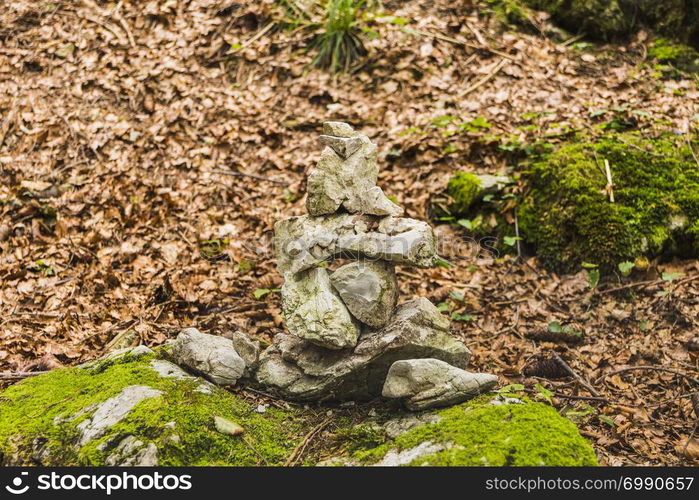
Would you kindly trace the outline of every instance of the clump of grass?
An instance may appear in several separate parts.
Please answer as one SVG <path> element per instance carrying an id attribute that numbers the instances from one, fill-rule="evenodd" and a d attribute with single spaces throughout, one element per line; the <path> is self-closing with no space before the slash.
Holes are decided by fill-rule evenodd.
<path id="1" fill-rule="evenodd" d="M 316 67 L 327 69 L 334 73 L 342 71 L 347 72 L 356 59 L 366 54 L 366 50 L 359 35 L 358 20 L 360 10 L 367 0 L 327 0 L 325 7 L 325 18 L 321 31 L 313 40 L 312 47 L 317 50 L 317 54 L 312 63 Z"/>

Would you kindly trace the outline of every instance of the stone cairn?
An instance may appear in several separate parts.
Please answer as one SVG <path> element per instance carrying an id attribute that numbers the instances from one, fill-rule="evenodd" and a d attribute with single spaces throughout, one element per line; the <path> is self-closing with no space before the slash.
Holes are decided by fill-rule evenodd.
<path id="1" fill-rule="evenodd" d="M 425 267 L 433 266 L 437 258 L 435 240 L 431 227 L 424 222 L 402 217 L 403 209 L 388 199 L 376 184 L 378 175 L 376 147 L 369 139 L 342 122 L 325 122 L 320 140 L 325 146 L 317 166 L 308 176 L 307 215 L 284 219 L 275 224 L 275 243 L 279 272 L 283 276 L 282 305 L 289 334 L 277 334 L 273 345 L 262 353 L 256 373 L 257 382 L 273 388 L 289 399 L 308 401 L 366 399 L 378 396 L 402 399 L 408 409 L 416 410 L 459 403 L 495 386 L 497 379 L 494 375 L 465 372 L 471 354 L 467 347 L 450 334 L 449 320 L 426 298 L 418 298 L 398 304 L 398 290 L 394 266 L 398 264 Z M 324 263 L 337 258 L 354 260 L 330 272 Z"/>

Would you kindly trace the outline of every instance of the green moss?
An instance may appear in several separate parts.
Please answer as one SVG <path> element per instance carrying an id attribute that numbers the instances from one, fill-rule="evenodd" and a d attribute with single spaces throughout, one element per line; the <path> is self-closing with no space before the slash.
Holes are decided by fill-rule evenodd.
<path id="1" fill-rule="evenodd" d="M 660 38 L 653 41 L 648 50 L 648 55 L 662 63 L 669 64 L 681 70 L 689 72 L 699 72 L 699 52 L 686 45 L 676 44 L 665 38 Z"/>
<path id="2" fill-rule="evenodd" d="M 194 380 L 178 380 L 160 377 L 148 364 L 154 355 L 148 355 L 137 361 L 129 356 L 103 363 L 90 370 L 76 368 L 61 370 L 28 379 L 10 387 L 0 397 L 0 450 L 4 457 L 18 457 L 13 461 L 31 465 L 33 442 L 44 441 L 48 452 L 41 465 L 103 465 L 106 458 L 125 436 L 132 435 L 144 442 L 155 442 L 160 465 L 277 465 L 283 463 L 305 431 L 305 420 L 292 410 L 286 411 L 270 408 L 262 415 L 256 412 L 254 407 L 229 392 L 214 387 L 212 395 L 196 391 L 199 383 Z M 76 426 L 90 415 L 89 407 L 116 395 L 129 385 L 147 385 L 163 392 L 162 396 L 144 400 L 131 410 L 123 420 L 109 429 L 107 434 L 77 449 L 72 445 L 77 435 Z M 213 420 L 216 415 L 235 422 L 245 428 L 244 436 L 224 436 L 215 430 Z M 164 425 L 175 421 L 175 429 Z"/>
<path id="3" fill-rule="evenodd" d="M 673 134 L 652 138 L 644 138 L 635 133 L 614 134 L 566 145 L 533 166 L 529 172 L 529 179 L 532 189 L 522 202 L 518 211 L 520 228 L 526 240 L 534 246 L 540 259 L 550 268 L 563 272 L 577 271 L 582 261 L 598 264 L 605 270 L 616 269 L 617 263 L 642 257 L 671 256 L 694 258 L 698 256 L 696 235 L 690 225 L 699 218 L 699 170 L 685 138 Z M 609 160 L 614 186 L 613 190 L 615 201 L 611 202 L 605 188 L 607 181 L 603 164 L 604 159 Z"/>
<path id="4" fill-rule="evenodd" d="M 680 42 L 696 46 L 699 42 L 699 32 L 697 20 L 699 13 L 699 3 L 695 0 L 522 0 L 522 2 L 532 8 L 548 12 L 556 22 L 571 32 L 582 32 L 594 38 L 608 40 L 633 34 L 643 26 Z"/>
<path id="5" fill-rule="evenodd" d="M 449 444 L 447 449 L 415 459 L 410 465 L 459 466 L 580 466 L 597 464 L 593 450 L 587 441 L 580 436 L 574 424 L 558 414 L 554 408 L 538 403 L 488 405 L 490 397 L 485 396 L 467 403 L 437 412 L 441 421 L 417 427 L 399 436 L 393 441 L 374 448 L 356 453 L 355 457 L 363 463 L 376 463 L 391 450 L 409 450 L 425 442 Z"/>
<path id="6" fill-rule="evenodd" d="M 476 175 L 466 172 L 457 172 L 450 179 L 447 186 L 447 194 L 451 197 L 452 201 L 450 208 L 451 214 L 459 214 L 466 213 L 470 207 L 478 198 L 481 192 L 481 181 Z"/>

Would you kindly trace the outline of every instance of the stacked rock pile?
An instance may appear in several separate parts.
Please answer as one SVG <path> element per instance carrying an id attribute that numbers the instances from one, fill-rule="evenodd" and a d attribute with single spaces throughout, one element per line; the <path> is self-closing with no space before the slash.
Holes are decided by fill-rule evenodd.
<path id="1" fill-rule="evenodd" d="M 317 166 L 309 175 L 306 207 L 309 214 L 279 221 L 275 226 L 275 243 L 279 272 L 283 277 L 282 306 L 289 333 L 275 336 L 273 345 L 262 354 L 256 374 L 259 383 L 275 388 L 285 397 L 298 400 L 331 400 L 364 399 L 380 395 L 403 399 L 409 409 L 419 409 L 461 402 L 493 387 L 497 380 L 493 375 L 465 372 L 471 353 L 465 345 L 450 335 L 448 319 L 424 297 L 399 304 L 395 264 L 430 268 L 437 259 L 434 236 L 429 224 L 401 216 L 404 210 L 391 201 L 376 184 L 378 175 L 376 147 L 369 139 L 342 122 L 326 122 L 320 140 L 325 146 Z M 326 266 L 327 262 L 338 258 L 353 260 L 331 271 Z"/>

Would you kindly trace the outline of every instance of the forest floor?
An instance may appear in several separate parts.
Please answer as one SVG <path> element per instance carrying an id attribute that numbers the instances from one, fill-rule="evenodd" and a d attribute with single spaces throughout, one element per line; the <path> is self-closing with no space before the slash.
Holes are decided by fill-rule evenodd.
<path id="1" fill-rule="evenodd" d="M 0 370 L 8 372 L 45 370 L 92 360 L 128 332 L 147 345 L 159 345 L 187 325 L 218 335 L 240 329 L 266 342 L 283 329 L 271 237 L 275 220 L 304 213 L 305 176 L 321 153 L 317 138 L 322 120 L 347 120 L 379 144 L 380 185 L 406 209 L 406 216 L 428 220 L 430 197 L 442 191 L 451 173 L 461 170 L 504 174 L 517 165 L 514 145 L 544 140 L 556 145 L 571 134 L 617 120 L 631 121 L 636 128 L 670 127 L 679 134 L 690 133 L 696 118 L 697 81 L 683 77 L 665 78 L 648 58 L 646 33 L 622 45 L 600 45 L 546 38 L 535 31 L 545 17 L 533 19 L 533 35 L 506 29 L 484 6 L 466 1 L 384 2 L 385 14 L 364 20 L 367 55 L 351 74 L 335 75 L 309 67 L 311 30 L 285 28 L 276 3 L 211 0 L 98 3 L 90 0 L 41 2 L 17 0 L 0 6 Z M 690 341 L 699 335 L 698 262 L 652 262 L 647 273 L 606 277 L 592 290 L 586 272 L 561 276 L 545 271 L 533 256 L 494 255 L 464 241 L 461 228 L 442 223 L 435 229 L 449 267 L 398 270 L 402 297 L 425 296 L 456 315 L 452 330 L 473 349 L 473 368 L 498 374 L 503 383 L 522 384 L 531 397 L 548 399 L 577 423 L 596 448 L 602 464 L 672 465 L 698 463 L 699 439 L 688 440 L 696 425 L 689 396 L 699 385 L 699 365 Z M 584 343 L 569 345 L 544 340 L 551 321 L 584 333 Z M 523 376 L 523 369 L 554 351 L 574 370 L 577 379 L 544 361 L 542 376 Z M 473 127 L 453 128 L 455 117 Z M 619 369 L 652 366 L 615 374 Z"/>

